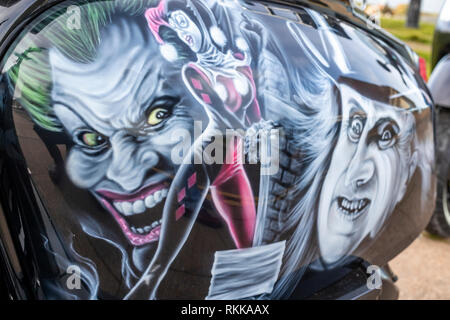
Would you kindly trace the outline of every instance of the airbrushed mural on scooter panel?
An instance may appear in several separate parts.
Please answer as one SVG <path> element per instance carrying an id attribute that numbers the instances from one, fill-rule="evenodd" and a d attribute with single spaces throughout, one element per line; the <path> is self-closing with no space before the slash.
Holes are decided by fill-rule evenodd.
<path id="1" fill-rule="evenodd" d="M 213 257 L 206 299 L 287 298 L 300 281 L 303 268 L 327 269 L 338 265 L 351 255 L 360 256 L 369 248 L 404 195 L 414 174 L 431 170 L 432 155 L 423 152 L 432 145 L 432 141 L 417 134 L 415 114 L 430 107 L 429 98 L 417 83 L 409 66 L 383 43 L 348 25 L 308 9 L 298 9 L 289 19 L 273 16 L 256 6 L 229 0 L 190 0 L 92 2 L 79 5 L 80 28 L 69 28 L 65 14 L 56 17 L 34 37 L 25 36 L 15 50 L 16 57 L 4 70 L 9 77 L 16 100 L 31 118 L 40 137 L 61 134 L 67 137 L 67 156 L 64 163 L 52 152 L 56 165 L 62 168 L 52 182 L 58 187 L 59 175 L 67 175 L 71 183 L 93 196 L 104 214 L 72 216 L 84 235 L 104 242 L 111 251 L 120 251 L 122 259 L 117 266 L 127 288 L 122 298 L 158 298 L 158 288 L 170 280 L 169 270 L 186 245 L 192 241 L 192 232 L 201 223 L 222 225 L 230 240 L 228 250 L 217 250 Z M 72 249 L 74 256 L 88 265 L 82 276 L 92 298 L 101 298 L 102 270 L 94 267 L 90 257 Z M 358 59 L 350 58 L 354 43 L 358 43 Z M 51 139 L 42 139 L 47 146 L 53 143 Z M 426 203 L 418 196 L 418 206 Z M 64 194 L 70 204 L 71 194 Z"/>

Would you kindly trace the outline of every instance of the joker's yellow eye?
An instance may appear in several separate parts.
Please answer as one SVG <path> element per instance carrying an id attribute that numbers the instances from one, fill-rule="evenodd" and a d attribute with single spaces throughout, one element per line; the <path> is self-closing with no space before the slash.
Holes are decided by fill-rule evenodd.
<path id="1" fill-rule="evenodd" d="M 167 109 L 163 108 L 154 108 L 150 113 L 147 120 L 147 123 L 152 126 L 158 125 L 160 123 L 169 116 L 169 112 Z"/>

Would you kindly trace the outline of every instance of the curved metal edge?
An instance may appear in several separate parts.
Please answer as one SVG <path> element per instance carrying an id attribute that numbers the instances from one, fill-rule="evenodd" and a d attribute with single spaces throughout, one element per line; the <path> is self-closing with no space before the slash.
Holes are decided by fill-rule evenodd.
<path id="1" fill-rule="evenodd" d="M 437 65 L 430 77 L 428 84 L 430 90 L 435 103 L 435 104 L 446 108 L 450 108 L 450 92 L 449 88 L 450 80 L 450 54 L 448 54 L 442 58 Z"/>

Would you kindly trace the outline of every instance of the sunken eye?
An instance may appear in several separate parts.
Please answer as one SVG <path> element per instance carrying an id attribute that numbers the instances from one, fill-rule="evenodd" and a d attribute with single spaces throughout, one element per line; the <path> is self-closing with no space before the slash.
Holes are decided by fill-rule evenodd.
<path id="1" fill-rule="evenodd" d="M 160 108 L 156 108 L 151 111 L 148 116 L 147 123 L 151 126 L 155 126 L 161 123 L 162 121 L 170 116 L 170 113 L 168 109 L 159 107 Z"/>
<path id="2" fill-rule="evenodd" d="M 398 126 L 394 123 L 390 122 L 387 122 L 379 126 L 378 131 L 378 144 L 380 149 L 386 149 L 392 147 L 396 143 L 399 130 Z"/>
<path id="3" fill-rule="evenodd" d="M 100 134 L 96 132 L 92 131 L 82 131 L 77 136 L 79 144 L 83 145 L 85 147 L 91 148 L 93 149 L 100 148 L 106 145 L 107 143 L 107 138 Z"/>
<path id="4" fill-rule="evenodd" d="M 354 115 L 351 119 L 348 128 L 348 136 L 350 140 L 351 141 L 355 143 L 358 142 L 364 128 L 364 118 L 359 115 Z"/>

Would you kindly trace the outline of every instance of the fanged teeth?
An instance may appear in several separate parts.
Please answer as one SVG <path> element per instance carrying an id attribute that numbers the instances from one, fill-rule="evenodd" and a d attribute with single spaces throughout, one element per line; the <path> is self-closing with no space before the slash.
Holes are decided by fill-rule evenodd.
<path id="1" fill-rule="evenodd" d="M 137 200 L 133 202 L 121 201 L 115 201 L 113 204 L 117 211 L 126 216 L 143 213 L 146 208 L 152 208 L 162 201 L 162 200 L 166 198 L 168 192 L 167 188 L 157 191 L 141 200 Z"/>
<path id="2" fill-rule="evenodd" d="M 343 197 L 339 197 L 338 200 L 338 204 L 339 210 L 343 213 L 345 217 L 352 219 L 356 218 L 362 211 L 364 209 L 365 209 L 370 202 L 370 200 L 366 199 L 355 200 L 351 201 Z"/>
<path id="3" fill-rule="evenodd" d="M 161 225 L 161 220 L 160 220 L 152 223 L 151 225 L 143 227 L 137 228 L 133 226 L 130 227 L 131 231 L 136 234 L 142 234 L 140 235 L 147 234 L 152 230 L 157 227 Z"/>

